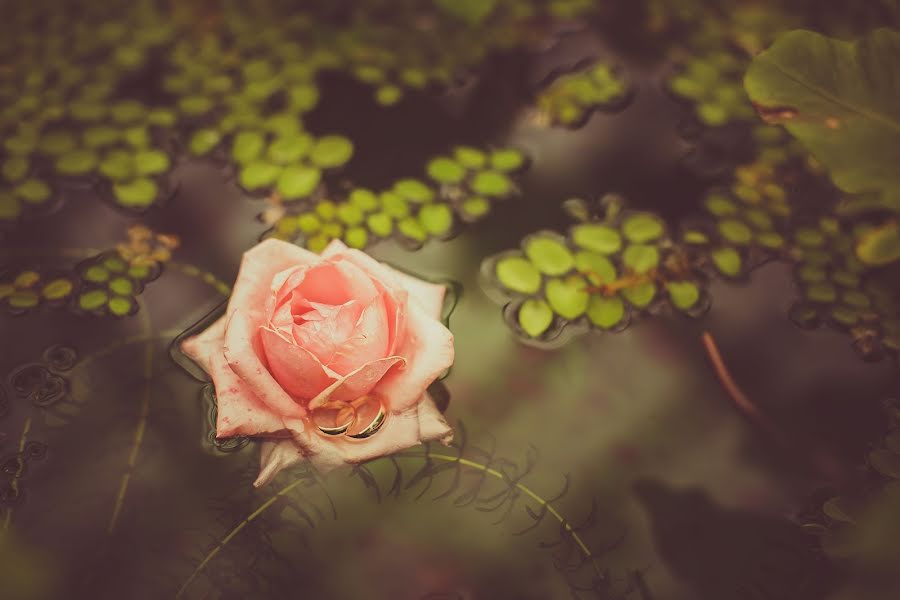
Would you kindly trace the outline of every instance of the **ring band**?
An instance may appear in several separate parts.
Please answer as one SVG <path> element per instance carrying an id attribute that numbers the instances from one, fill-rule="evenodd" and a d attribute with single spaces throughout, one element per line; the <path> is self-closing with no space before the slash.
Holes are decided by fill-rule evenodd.
<path id="1" fill-rule="evenodd" d="M 381 428 L 386 420 L 386 412 L 383 404 L 379 401 L 379 410 L 371 422 L 361 432 L 354 434 L 347 434 L 347 437 L 359 440 L 366 439 L 376 434 Z"/>
<path id="2" fill-rule="evenodd" d="M 387 413 L 383 403 L 379 400 L 378 409 L 376 414 L 367 426 L 357 433 L 351 434 L 347 433 L 357 421 L 359 413 L 355 402 L 351 403 L 327 404 L 319 407 L 312 411 L 323 409 L 339 410 L 349 409 L 352 411 L 349 420 L 345 423 L 329 427 L 321 425 L 312 419 L 316 426 L 322 434 L 333 437 L 340 436 L 344 436 L 356 440 L 363 440 L 373 436 L 381 429 L 385 422 L 387 417 Z"/>

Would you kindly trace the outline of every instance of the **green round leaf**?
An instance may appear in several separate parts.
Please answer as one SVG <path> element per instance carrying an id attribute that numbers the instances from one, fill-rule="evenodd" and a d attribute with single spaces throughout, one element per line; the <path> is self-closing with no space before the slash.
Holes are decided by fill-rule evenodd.
<path id="1" fill-rule="evenodd" d="M 500 197 L 508 195 L 513 189 L 513 185 L 511 181 L 505 174 L 495 171 L 483 171 L 476 174 L 471 184 L 473 191 L 480 195 L 490 197 Z"/>
<path id="2" fill-rule="evenodd" d="M 626 311 L 624 303 L 618 296 L 606 297 L 595 295 L 591 297 L 587 311 L 587 315 L 592 324 L 602 329 L 610 329 L 621 323 L 625 317 Z"/>
<path id="3" fill-rule="evenodd" d="M 397 225 L 399 232 L 405 237 L 417 242 L 424 242 L 427 238 L 427 233 L 416 218 L 412 217 L 407 217 L 407 218 L 400 220 Z"/>
<path id="4" fill-rule="evenodd" d="M 355 226 L 357 227 L 349 227 L 346 232 L 344 238 L 345 243 L 351 248 L 362 249 L 366 247 L 368 243 L 368 231 L 363 227 Z"/>
<path id="5" fill-rule="evenodd" d="M 610 259 L 603 255 L 594 252 L 584 251 L 580 251 L 575 254 L 575 265 L 577 270 L 582 274 L 594 285 L 598 285 L 611 283 L 617 279 L 617 273 L 616 268 Z"/>
<path id="6" fill-rule="evenodd" d="M 403 93 L 402 89 L 395 85 L 388 84 L 378 87 L 375 94 L 375 99 L 376 103 L 382 106 L 392 106 L 402 99 Z"/>
<path id="7" fill-rule="evenodd" d="M 123 138 L 126 143 L 137 148 L 143 148 L 150 144 L 150 137 L 147 128 L 143 126 L 136 126 L 126 129 L 123 133 Z"/>
<path id="8" fill-rule="evenodd" d="M 376 213 L 368 216 L 366 222 L 367 226 L 371 232 L 380 237 L 387 237 L 393 232 L 393 220 L 387 213 Z"/>
<path id="9" fill-rule="evenodd" d="M 622 227 L 622 231 L 626 238 L 632 242 L 639 244 L 643 244 L 657 239 L 661 237 L 665 230 L 663 223 L 659 218 L 651 214 L 643 213 L 628 216 L 624 221 Z"/>
<path id="10" fill-rule="evenodd" d="M 464 146 L 459 146 L 454 149 L 454 156 L 457 161 L 467 169 L 479 169 L 484 167 L 487 162 L 487 158 L 484 152 L 475 148 Z"/>
<path id="11" fill-rule="evenodd" d="M 721 194 L 710 194 L 705 201 L 705 205 L 707 209 L 712 215 L 720 217 L 730 216 L 737 213 L 737 208 L 734 202 L 726 196 Z"/>
<path id="12" fill-rule="evenodd" d="M 89 148 L 101 148 L 115 143 L 121 138 L 121 134 L 120 130 L 103 125 L 87 128 L 82 135 L 83 143 Z"/>
<path id="13" fill-rule="evenodd" d="M 169 158 L 164 152 L 153 149 L 138 151 L 134 156 L 134 162 L 137 174 L 142 176 L 157 175 L 164 173 L 169 169 L 171 163 Z"/>
<path id="14" fill-rule="evenodd" d="M 387 190 L 379 195 L 379 199 L 384 213 L 395 219 L 402 219 L 408 216 L 410 211 L 408 203 L 399 193 L 395 193 Z"/>
<path id="15" fill-rule="evenodd" d="M 60 300 L 70 295 L 74 288 L 72 281 L 66 278 L 61 278 L 50 281 L 42 290 L 43 297 L 49 300 Z"/>
<path id="16" fill-rule="evenodd" d="M 133 100 L 126 100 L 116 104 L 111 107 L 111 116 L 114 121 L 118 123 L 128 123 L 136 121 L 144 115 L 145 109 L 141 103 Z"/>
<path id="17" fill-rule="evenodd" d="M 519 169 L 525 164 L 525 158 L 523 154 L 517 150 L 513 149 L 503 149 L 492 152 L 490 158 L 491 168 L 501 171 L 514 171 Z"/>
<path id="18" fill-rule="evenodd" d="M 321 179 L 321 171 L 314 167 L 302 165 L 291 165 L 283 168 L 278 176 L 277 187 L 278 192 L 283 200 L 290 201 L 308 197 L 315 191 Z M 257 187 L 263 187 L 269 184 L 261 184 Z M 279 167 L 273 166 L 276 170 Z M 264 172 L 263 175 L 268 176 Z"/>
<path id="19" fill-rule="evenodd" d="M 491 205 L 487 199 L 479 196 L 466 198 L 460 205 L 460 210 L 464 218 L 471 221 L 481 218 L 490 212 Z"/>
<path id="20" fill-rule="evenodd" d="M 97 164 L 97 156 L 92 150 L 75 150 L 61 156 L 56 160 L 55 165 L 57 172 L 64 175 L 74 176 L 87 174 L 93 170 Z"/>
<path id="21" fill-rule="evenodd" d="M 282 173 L 282 168 L 277 165 L 262 161 L 254 161 L 249 163 L 241 169 L 239 177 L 240 185 L 246 189 L 252 191 L 272 186 Z M 289 183 L 293 183 L 294 179 L 289 179 Z M 289 187 L 286 191 L 293 192 Z"/>
<path id="22" fill-rule="evenodd" d="M 107 269 L 100 265 L 92 265 L 86 269 L 83 275 L 85 280 L 97 283 L 101 283 L 107 281 L 110 275 Z"/>
<path id="23" fill-rule="evenodd" d="M 124 183 L 117 183 L 113 185 L 113 193 L 118 203 L 124 206 L 131 207 L 146 207 L 151 205 L 157 197 L 158 192 L 158 188 L 156 184 L 153 180 L 145 178 L 140 178 Z"/>
<path id="24" fill-rule="evenodd" d="M 241 165 L 245 165 L 258 158 L 261 154 L 265 146 L 265 139 L 264 135 L 256 131 L 240 131 L 234 138 L 232 145 L 231 155 L 234 160 Z"/>
<path id="25" fill-rule="evenodd" d="M 525 254 L 534 266 L 541 272 L 548 275 L 561 275 L 570 271 L 576 263 L 572 254 L 564 242 L 550 235 L 537 234 L 527 239 L 524 245 Z"/>
<path id="26" fill-rule="evenodd" d="M 7 302 L 12 308 L 19 309 L 27 309 L 35 307 L 39 304 L 40 298 L 36 292 L 32 290 L 16 290 L 8 297 Z"/>
<path id="27" fill-rule="evenodd" d="M 31 204 L 40 204 L 45 202 L 52 196 L 52 190 L 48 184 L 38 179 L 29 179 L 19 184 L 15 189 L 15 194 L 25 202 Z"/>
<path id="28" fill-rule="evenodd" d="M 622 240 L 619 232 L 615 229 L 606 225 L 596 224 L 582 224 L 574 227 L 571 231 L 573 242 L 580 247 L 603 254 L 611 254 L 619 251 L 622 245 Z"/>
<path id="29" fill-rule="evenodd" d="M 753 238 L 753 232 L 744 222 L 734 219 L 726 219 L 718 223 L 718 229 L 720 233 L 725 240 L 734 244 L 743 245 L 749 244 Z"/>
<path id="30" fill-rule="evenodd" d="M 12 183 L 22 180 L 27 175 L 29 168 L 29 161 L 27 157 L 19 156 L 12 156 L 3 162 L 0 172 L 5 180 Z"/>
<path id="31" fill-rule="evenodd" d="M 645 308 L 653 301 L 656 295 L 656 287 L 654 283 L 648 281 L 626 288 L 622 291 L 622 295 L 634 306 L 638 308 Z"/>
<path id="32" fill-rule="evenodd" d="M 498 260 L 495 266 L 495 273 L 498 280 L 506 289 L 523 294 L 535 294 L 540 288 L 542 279 L 540 273 L 530 261 L 520 256 L 507 256 Z"/>
<path id="33" fill-rule="evenodd" d="M 671 301 L 674 306 L 680 310 L 685 311 L 689 310 L 695 307 L 700 299 L 700 291 L 698 287 L 695 283 L 687 281 L 670 281 L 665 285 Z"/>
<path id="34" fill-rule="evenodd" d="M 122 150 L 113 150 L 104 156 L 98 167 L 99 172 L 106 177 L 114 181 L 121 181 L 132 178 L 135 174 L 134 163 L 134 156 L 129 152 Z"/>
<path id="35" fill-rule="evenodd" d="M 393 187 L 393 191 L 398 195 L 408 200 L 419 203 L 424 203 L 431 202 L 434 197 L 434 193 L 432 189 L 417 179 L 408 178 L 397 181 Z"/>
<path id="36" fill-rule="evenodd" d="M 646 273 L 658 266 L 660 258 L 659 251 L 656 246 L 640 244 L 632 244 L 625 249 L 622 256 L 624 266 L 635 273 L 640 274 Z"/>
<path id="37" fill-rule="evenodd" d="M 211 128 L 197 130 L 191 137 L 189 143 L 189 151 L 196 156 L 204 156 L 213 150 L 221 142 L 221 135 L 219 131 Z"/>
<path id="38" fill-rule="evenodd" d="M 199 116 L 205 114 L 214 108 L 215 104 L 213 100 L 207 97 L 198 95 L 193 95 L 180 98 L 178 102 L 178 109 L 184 114 L 190 116 Z"/>
<path id="39" fill-rule="evenodd" d="M 447 204 L 440 203 L 422 205 L 418 215 L 419 221 L 425 231 L 430 235 L 439 237 L 447 235 L 451 231 L 453 224 L 453 212 Z"/>
<path id="40" fill-rule="evenodd" d="M 105 290 L 91 290 L 80 295 L 78 303 L 80 308 L 84 310 L 91 311 L 97 310 L 106 304 L 108 300 L 108 296 Z"/>
<path id="41" fill-rule="evenodd" d="M 379 208 L 379 200 L 375 193 L 370 190 L 363 188 L 356 188 L 349 194 L 348 198 L 349 202 L 365 213 L 373 212 Z"/>
<path id="42" fill-rule="evenodd" d="M 427 170 L 428 175 L 434 180 L 440 183 L 449 184 L 455 184 L 460 182 L 465 177 L 466 170 L 455 161 L 445 157 L 439 157 L 432 160 L 428 163 Z"/>
<path id="43" fill-rule="evenodd" d="M 527 299 L 520 307 L 518 313 L 518 323 L 522 330 L 530 337 L 535 338 L 540 336 L 546 332 L 552 323 L 554 316 L 553 311 L 547 302 L 539 299 Z"/>
<path id="44" fill-rule="evenodd" d="M 364 214 L 358 207 L 348 202 L 337 204 L 336 213 L 337 219 L 345 224 L 351 226 L 356 226 L 361 224 L 364 219 Z"/>
<path id="45" fill-rule="evenodd" d="M 545 288 L 545 294 L 548 302 L 555 313 L 568 320 L 573 320 L 584 314 L 588 307 L 590 296 L 586 290 L 584 280 L 578 276 L 565 279 L 552 278 L 547 281 Z"/>
<path id="46" fill-rule="evenodd" d="M 292 87 L 288 90 L 290 107 L 299 112 L 307 112 L 313 109 L 317 104 L 319 100 L 319 92 L 317 87 L 313 84 L 301 84 Z"/>
<path id="47" fill-rule="evenodd" d="M 729 247 L 721 247 L 711 251 L 711 257 L 714 265 L 718 271 L 724 275 L 731 277 L 736 277 L 741 274 L 743 267 L 743 260 L 739 252 L 733 248 Z"/>
<path id="48" fill-rule="evenodd" d="M 306 133 L 297 133 L 280 136 L 274 140 L 268 149 L 268 158 L 272 161 L 278 164 L 287 164 L 295 162 L 307 155 L 313 146 L 313 137 Z"/>
<path id="49" fill-rule="evenodd" d="M 311 159 L 313 163 L 322 168 L 332 168 L 342 166 L 350 160 L 354 151 L 353 143 L 348 139 L 342 136 L 334 135 L 326 135 L 316 141 L 311 153 Z"/>
<path id="50" fill-rule="evenodd" d="M 106 257 L 102 265 L 111 272 L 120 273 L 125 272 L 127 265 L 123 259 L 117 254 Z"/>
<path id="51" fill-rule="evenodd" d="M 834 303 L 837 299 L 837 290 L 833 285 L 825 283 L 820 284 L 814 284 L 806 288 L 805 293 L 807 299 L 813 302 L 822 303 Z"/>
<path id="52" fill-rule="evenodd" d="M 797 230 L 795 234 L 795 239 L 798 245 L 807 248 L 819 248 L 825 245 L 826 239 L 823 233 L 817 229 L 809 227 L 805 227 Z"/>
<path id="53" fill-rule="evenodd" d="M 900 225 L 895 221 L 891 221 L 883 225 L 872 229 L 861 236 L 856 245 L 856 255 L 864 264 L 875 266 L 882 266 L 900 260 Z"/>
<path id="54" fill-rule="evenodd" d="M 121 296 L 115 296 L 108 301 L 109 312 L 116 316 L 126 316 L 131 312 L 133 305 L 132 300 L 129 298 Z"/>
<path id="55" fill-rule="evenodd" d="M 116 294 L 123 295 L 131 295 L 134 291 L 134 286 L 131 280 L 125 277 L 118 277 L 109 282 L 109 289 Z"/>

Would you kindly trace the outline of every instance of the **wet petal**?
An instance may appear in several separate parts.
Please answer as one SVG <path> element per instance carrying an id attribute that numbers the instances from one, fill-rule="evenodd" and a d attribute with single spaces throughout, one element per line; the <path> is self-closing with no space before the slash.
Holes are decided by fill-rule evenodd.
<path id="1" fill-rule="evenodd" d="M 282 469 L 287 468 L 305 459 L 310 461 L 320 473 L 325 473 L 346 464 L 355 464 L 396 453 L 428 441 L 439 441 L 447 445 L 452 439 L 452 430 L 429 396 L 425 393 L 417 404 L 397 413 L 390 414 L 381 430 L 373 436 L 365 440 L 354 440 L 346 438 L 324 436 L 312 427 L 297 427 L 291 431 L 293 440 L 265 441 L 261 452 L 261 468 L 259 476 L 254 485 L 259 487 L 271 481 Z"/>
<path id="2" fill-rule="evenodd" d="M 396 365 L 399 370 L 407 363 L 405 358 L 398 356 L 392 356 L 370 362 L 336 381 L 324 390 L 309 403 L 310 409 L 318 407 L 330 401 L 347 402 L 357 399 L 373 390 L 390 370 Z"/>
<path id="3" fill-rule="evenodd" d="M 261 341 L 270 370 L 276 382 L 282 386 L 290 395 L 299 400 L 310 400 L 335 381 L 336 374 L 330 374 L 314 354 L 304 348 L 285 339 L 270 329 L 262 328 L 260 332 Z"/>
<path id="4" fill-rule="evenodd" d="M 211 361 L 213 356 L 222 354 L 222 348 L 224 343 L 225 329 L 227 320 L 225 314 L 201 333 L 183 340 L 181 346 L 182 351 L 189 357 L 200 365 L 207 374 L 211 374 Z"/>
<path id="5" fill-rule="evenodd" d="M 275 413 L 284 416 L 302 416 L 306 413 L 305 408 L 293 400 L 279 383 L 273 377 L 261 360 L 265 355 L 260 339 L 260 325 L 251 321 L 250 317 L 242 312 L 233 312 L 226 327 L 224 354 L 233 371 L 244 381 L 252 392 Z"/>
<path id="6" fill-rule="evenodd" d="M 443 324 L 426 314 L 417 305 L 411 304 L 409 308 L 406 335 L 397 350 L 397 354 L 407 358 L 406 368 L 390 370 L 376 387 L 375 392 L 383 397 L 393 411 L 402 410 L 416 403 L 428 386 L 452 365 L 454 358 L 453 335 Z"/>
<path id="7" fill-rule="evenodd" d="M 388 326 L 388 318 L 385 308 L 383 299 L 379 296 L 370 304 L 364 308 L 351 329 L 351 333 L 336 345 L 330 358 L 327 362 L 328 367 L 340 374 L 347 374 L 370 362 L 385 357 L 388 352 L 390 337 Z"/>
<path id="8" fill-rule="evenodd" d="M 319 256 L 293 244 L 269 238 L 246 252 L 245 252 L 228 306 L 227 314 L 229 318 L 239 310 L 258 325 L 263 324 L 263 313 L 267 306 L 267 301 L 271 294 L 272 281 L 276 274 L 290 268 L 317 264 L 323 261 Z"/>
<path id="9" fill-rule="evenodd" d="M 292 439 L 285 440 L 266 440 L 261 444 L 260 461 L 261 465 L 259 474 L 253 485 L 261 488 L 275 478 L 280 471 L 304 460 L 305 457 L 301 448 L 295 444 Z"/>
<path id="10" fill-rule="evenodd" d="M 444 286 L 427 282 L 393 268 L 378 261 L 364 252 L 349 248 L 337 239 L 332 241 L 320 255 L 324 258 L 330 260 L 342 258 L 347 260 L 390 287 L 402 289 L 407 291 L 411 300 L 419 305 L 430 316 L 437 318 L 441 316 L 443 301 L 446 290 Z"/>
<path id="11" fill-rule="evenodd" d="M 404 289 L 390 289 L 377 280 L 373 280 L 381 295 L 385 307 L 385 311 L 387 319 L 388 347 L 386 351 L 386 355 L 391 355 L 395 354 L 400 342 L 405 334 L 406 316 L 408 309 L 408 292 Z"/>
<path id="12" fill-rule="evenodd" d="M 228 364 L 220 348 L 219 353 L 212 356 L 210 373 L 215 386 L 217 401 L 217 414 L 216 431 L 219 438 L 237 435 L 254 435 L 275 433 L 286 429 L 282 419 L 257 398 L 248 385 L 237 376 Z"/>

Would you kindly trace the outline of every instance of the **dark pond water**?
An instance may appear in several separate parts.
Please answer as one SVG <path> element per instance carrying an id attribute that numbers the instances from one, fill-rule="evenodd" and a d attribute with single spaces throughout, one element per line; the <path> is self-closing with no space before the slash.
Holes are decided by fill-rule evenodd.
<path id="1" fill-rule="evenodd" d="M 462 295 L 449 321 L 456 340 L 456 363 L 444 383 L 450 397 L 446 416 L 467 441 L 464 464 L 415 482 L 424 460 L 406 455 L 319 477 L 300 466 L 261 490 L 253 489 L 260 449 L 255 441 L 213 445 L 209 391 L 171 358 L 171 341 L 227 299 L 213 282 L 233 283 L 242 256 L 270 227 L 257 219 L 266 204 L 241 192 L 216 163 L 193 159 L 178 164 L 171 176 L 179 183 L 171 200 L 135 217 L 87 189 L 65 186 L 60 209 L 4 229 L 0 250 L 5 268 L 63 269 L 118 244 L 135 221 L 179 238 L 180 244 L 159 278 L 146 286 L 136 316 L 93 317 L 47 308 L 0 316 L 0 369 L 5 412 L 0 420 L 1 485 L 15 486 L 0 514 L 0 598 L 166 598 L 182 591 L 186 598 L 537 598 L 596 597 L 678 600 L 818 599 L 858 579 L 878 593 L 888 589 L 878 570 L 829 559 L 817 537 L 801 528 L 886 430 L 881 402 L 896 392 L 895 365 L 861 361 L 848 336 L 832 329 L 801 330 L 786 317 L 798 293 L 790 265 L 771 260 L 743 280 L 710 282 L 711 310 L 696 320 L 674 314 L 646 318 L 619 333 L 590 332 L 549 348 L 527 344 L 509 326 L 480 271 L 484 258 L 513 248 L 538 229 L 564 232 L 573 222 L 562 201 L 619 194 L 629 209 L 653 211 L 672 225 L 701 211 L 703 196 L 747 142 L 737 133 L 690 135 L 691 106 L 674 100 L 663 85 L 676 59 L 627 35 L 634 23 L 624 10 L 620 28 L 608 17 L 535 50 L 496 53 L 449 91 L 408 94 L 394 106 L 378 106 L 369 87 L 337 71 L 319 75 L 321 102 L 304 120 L 311 133 L 339 132 L 353 140 L 357 150 L 346 168 L 326 179 L 333 190 L 359 185 L 382 190 L 400 177 L 420 176 L 428 159 L 457 144 L 515 146 L 526 153 L 531 165 L 518 181 L 521 193 L 447 241 L 430 241 L 417 252 L 391 240 L 368 249 L 379 259 L 429 279 L 461 283 Z M 591 56 L 624 67 L 635 93 L 625 109 L 598 112 L 576 129 L 536 123 L 532 106 L 543 81 Z M 711 332 L 732 376 L 777 433 L 766 430 L 736 407 L 704 350 L 702 332 Z M 494 455 L 514 462 L 513 475 L 483 471 Z M 74 367 L 51 366 L 60 346 L 75 349 Z"/>

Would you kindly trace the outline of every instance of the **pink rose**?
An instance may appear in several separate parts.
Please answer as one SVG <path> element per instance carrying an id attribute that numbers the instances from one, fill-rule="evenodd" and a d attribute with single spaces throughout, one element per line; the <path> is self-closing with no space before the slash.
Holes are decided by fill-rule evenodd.
<path id="1" fill-rule="evenodd" d="M 453 433 L 425 389 L 454 362 L 453 336 L 439 320 L 446 288 L 404 274 L 334 240 L 320 256 L 283 241 L 267 240 L 246 252 L 225 315 L 203 332 L 184 341 L 181 348 L 212 377 L 218 400 L 217 438 L 238 435 L 266 437 L 261 454 L 261 470 L 255 485 L 264 485 L 282 469 L 306 458 L 324 472 L 343 464 L 365 461 L 432 440 L 449 441 Z"/>

